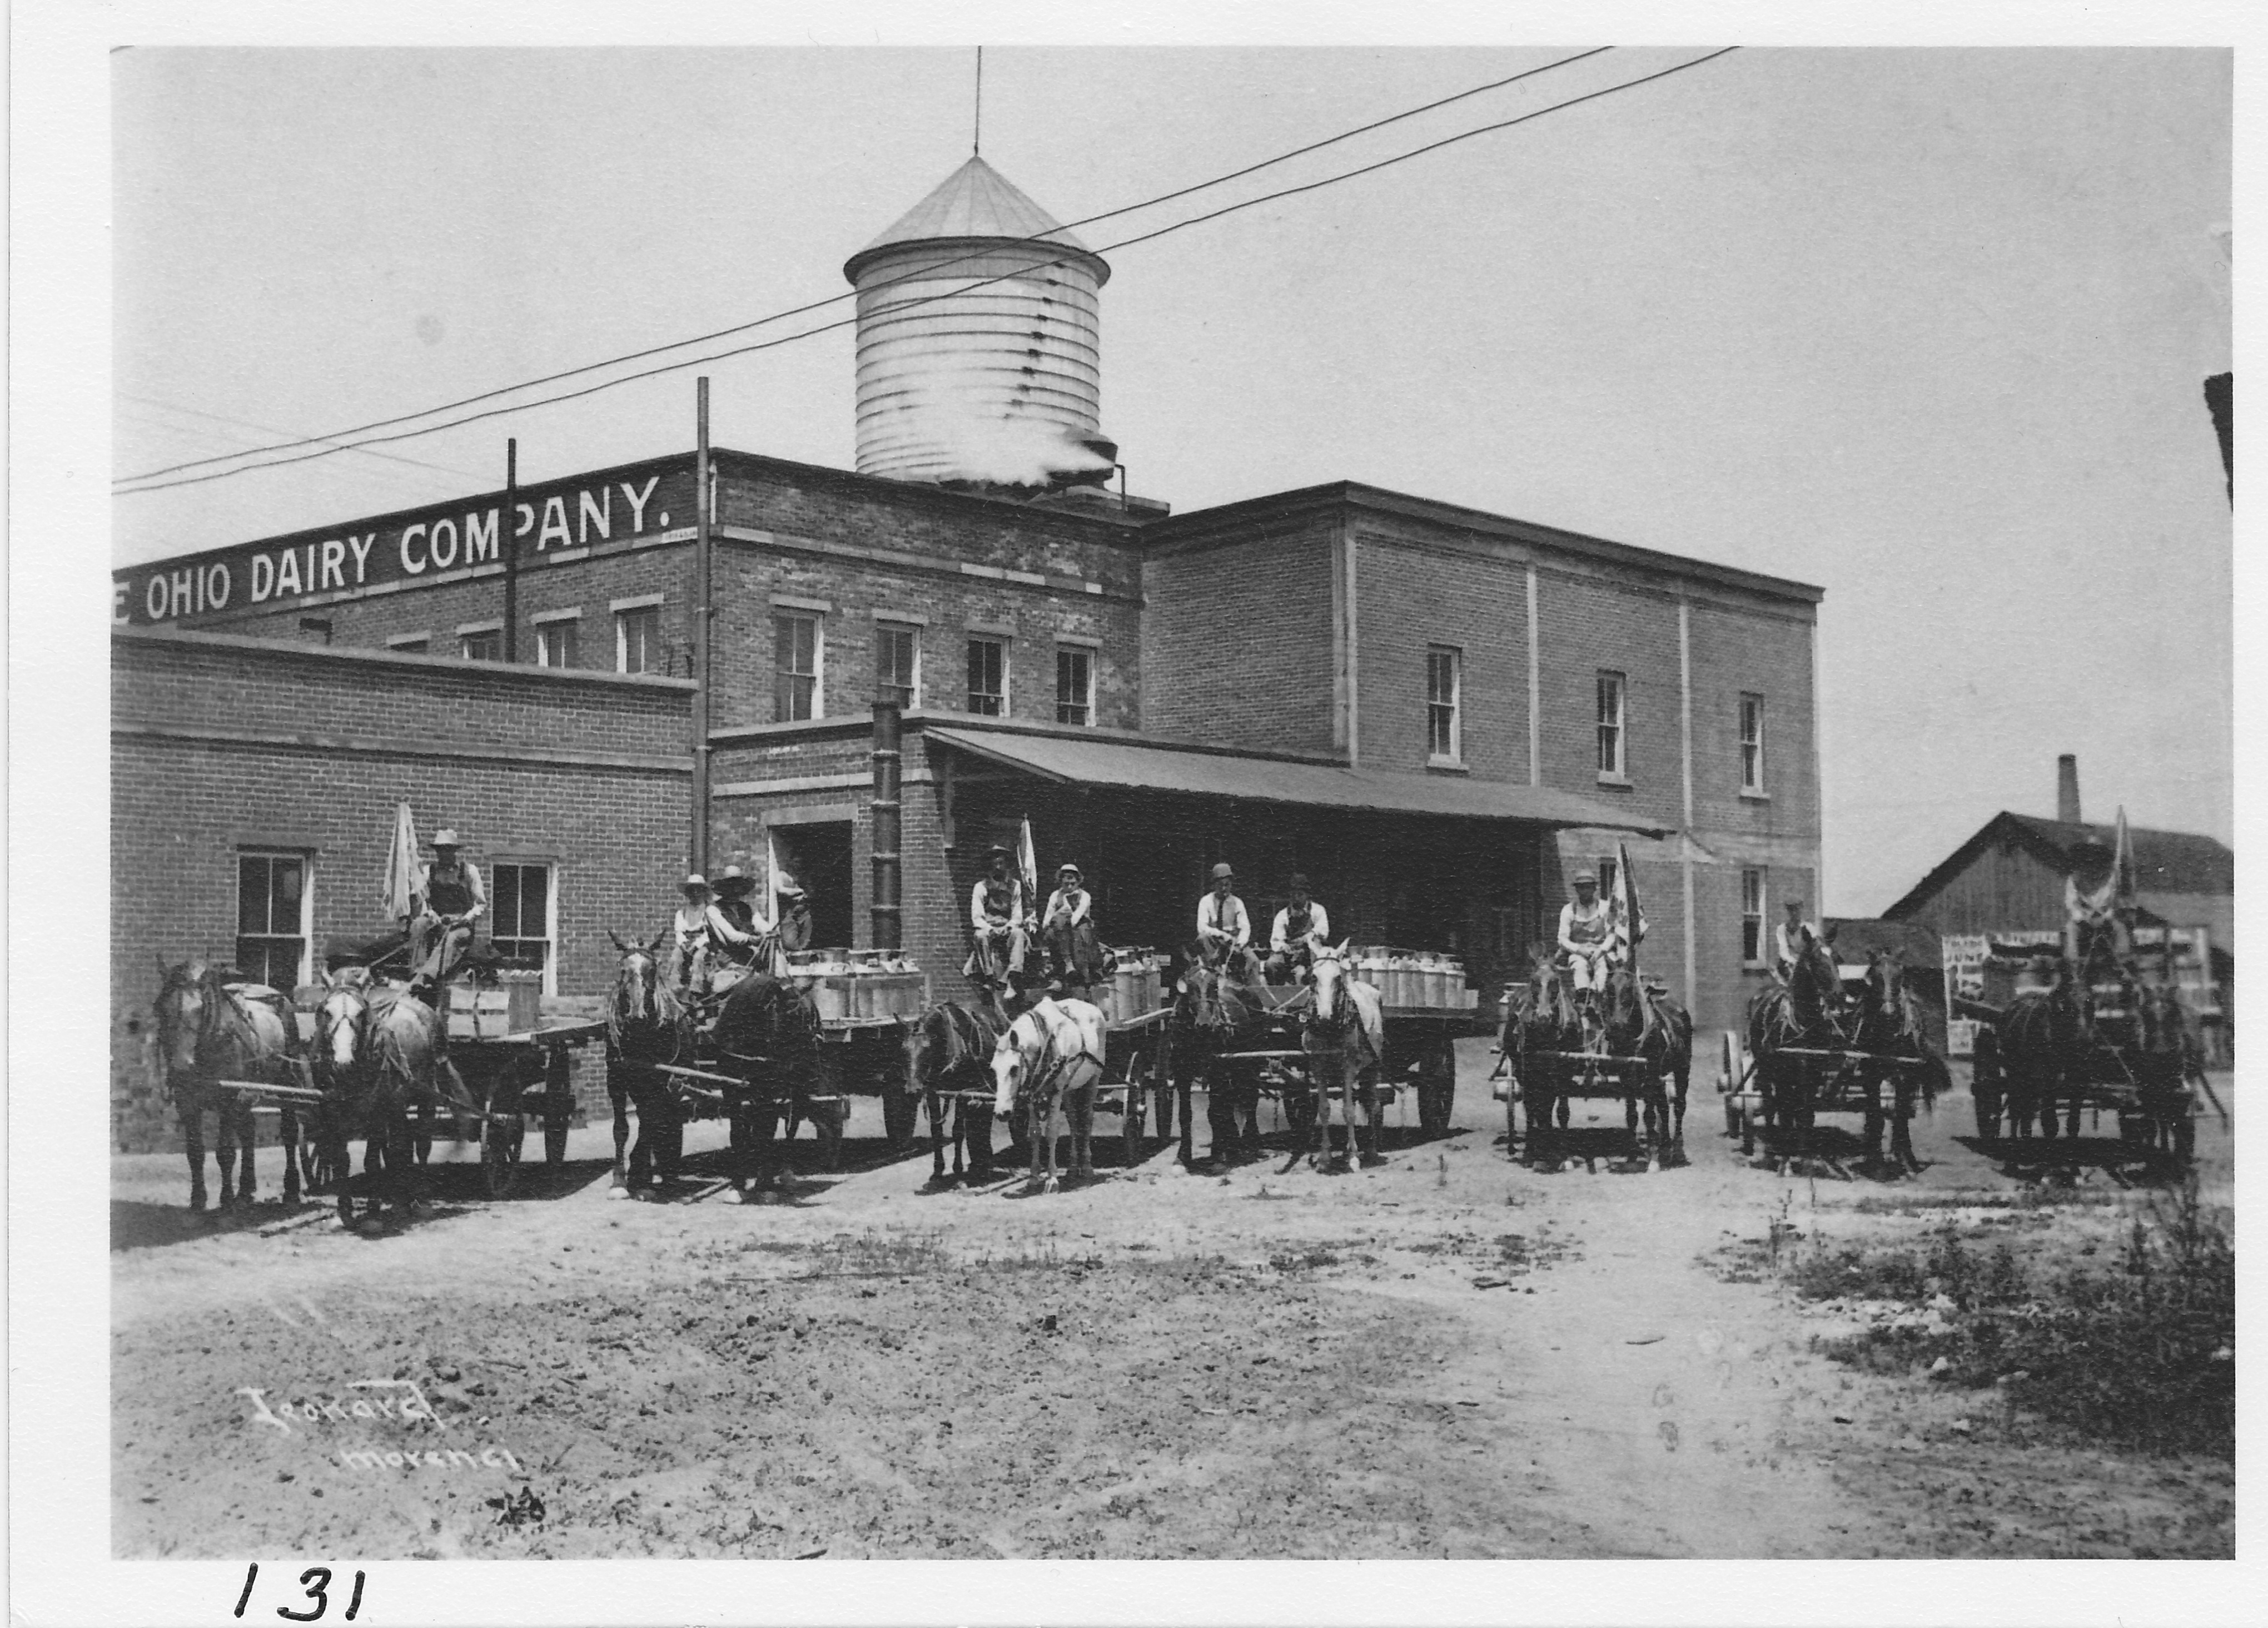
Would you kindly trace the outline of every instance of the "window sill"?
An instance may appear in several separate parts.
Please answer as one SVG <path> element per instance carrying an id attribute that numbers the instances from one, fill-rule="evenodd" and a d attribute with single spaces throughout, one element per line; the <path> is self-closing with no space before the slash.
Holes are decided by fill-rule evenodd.
<path id="1" fill-rule="evenodd" d="M 1743 789 L 1739 793 L 1740 799 L 1745 802 L 1768 803 L 1771 800 L 1771 794 L 1767 792 L 1760 790 Z"/>
<path id="2" fill-rule="evenodd" d="M 1626 791 L 1633 789 L 1632 783 L 1628 777 L 1601 772 L 1596 776 L 1596 784 L 1602 787 Z"/>
<path id="3" fill-rule="evenodd" d="M 1433 756 L 1427 760 L 1426 768 L 1429 772 L 1469 775 L 1471 770 L 1461 758 Z"/>
<path id="4" fill-rule="evenodd" d="M 1761 961 L 1743 961 L 1741 969 L 1745 974 L 1763 974 L 1768 970 L 1767 965 Z"/>

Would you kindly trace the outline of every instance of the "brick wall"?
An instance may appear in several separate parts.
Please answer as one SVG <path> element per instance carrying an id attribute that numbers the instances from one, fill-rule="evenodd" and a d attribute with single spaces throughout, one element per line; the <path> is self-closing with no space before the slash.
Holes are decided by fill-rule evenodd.
<path id="1" fill-rule="evenodd" d="M 1339 521 L 1326 514 L 1226 544 L 1162 549 L 1145 563 L 1142 726 L 1162 734 L 1283 749 L 1330 751 L 1336 747 L 1332 622 Z"/>
<path id="2" fill-rule="evenodd" d="M 1357 612 L 1361 762 L 1364 767 L 1417 774 L 1429 766 L 1427 656 L 1434 646 L 1446 646 L 1460 653 L 1462 762 L 1467 771 L 1477 778 L 1525 782 L 1528 775 L 1526 576 L 1522 567 L 1447 549 L 1415 522 L 1365 516 L 1357 529 Z M 1551 784 L 1583 790 L 1576 780 L 1559 779 Z"/>
<path id="3" fill-rule="evenodd" d="M 307 855 L 313 943 L 386 932 L 379 899 L 396 802 L 410 802 L 423 838 L 453 823 L 486 874 L 498 859 L 555 866 L 556 990 L 566 996 L 602 992 L 615 962 L 606 930 L 654 932 L 667 918 L 686 845 L 689 777 L 681 756 L 688 687 L 658 679 L 564 678 L 461 664 L 170 635 L 127 634 L 113 639 L 112 824 L 113 1087 L 120 1126 L 138 1146 L 173 1134 L 168 1117 L 150 1111 L 141 1043 L 158 957 L 232 956 L 236 933 L 238 851 L 253 847 Z M 599 1062 L 585 1051 L 577 1087 L 586 1105 L 604 1103 Z"/>

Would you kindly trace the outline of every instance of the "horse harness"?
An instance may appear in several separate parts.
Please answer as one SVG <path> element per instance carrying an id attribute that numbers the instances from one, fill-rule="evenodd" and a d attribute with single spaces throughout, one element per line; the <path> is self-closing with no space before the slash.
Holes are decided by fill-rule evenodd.
<path id="1" fill-rule="evenodd" d="M 1083 1060 L 1093 1062 L 1100 1072 L 1105 1065 L 1105 1059 L 1087 1050 L 1083 1041 L 1077 1053 L 1064 1055 L 1056 1043 L 1062 1025 L 1045 1021 L 1036 1006 L 1022 1016 L 1035 1019 L 1045 1050 L 1044 1059 L 1052 1059 L 1052 1065 L 1042 1070 L 1035 1070 L 1021 1095 L 1027 1099 L 1035 1094 L 1057 1086 L 1072 1064 Z M 1064 1024 L 1071 1023 L 1066 1016 Z"/>

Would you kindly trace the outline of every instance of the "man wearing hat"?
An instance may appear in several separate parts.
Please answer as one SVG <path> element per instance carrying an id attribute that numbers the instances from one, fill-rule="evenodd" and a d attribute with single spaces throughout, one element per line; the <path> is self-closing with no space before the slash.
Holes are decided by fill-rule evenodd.
<path id="1" fill-rule="evenodd" d="M 1791 898 L 1785 902 L 1786 920 L 1775 928 L 1774 961 L 1778 975 L 1783 981 L 1788 981 L 1808 940 L 1816 940 L 1820 935 L 1817 927 L 1803 919 L 1804 900 Z"/>
<path id="2" fill-rule="evenodd" d="M 1083 874 L 1075 864 L 1066 863 L 1059 868 L 1058 883 L 1042 912 L 1042 941 L 1048 961 L 1052 992 L 1080 999 L 1090 999 L 1093 986 L 1102 976 L 1102 954 L 1099 937 L 1092 918 L 1092 895 L 1083 886 Z"/>
<path id="3" fill-rule="evenodd" d="M 1243 902 L 1233 892 L 1233 868 L 1225 861 L 1213 866 L 1211 873 L 1211 888 L 1199 901 L 1197 921 L 1197 945 L 1206 961 L 1216 966 L 1231 966 L 1248 982 L 1256 980 L 1257 970 L 1249 948 L 1252 935 L 1249 917 Z"/>
<path id="4" fill-rule="evenodd" d="M 812 910 L 806 892 L 784 870 L 775 873 L 773 889 L 776 905 L 775 932 L 782 950 L 794 953 L 809 947 L 813 935 Z"/>
<path id="5" fill-rule="evenodd" d="M 1574 988 L 1580 992 L 1602 990 L 1609 962 L 1612 937 L 1609 909 L 1598 895 L 1598 879 L 1594 870 L 1580 869 L 1572 880 L 1577 897 L 1563 906 L 1559 916 L 1557 943 L 1572 973 Z"/>
<path id="6" fill-rule="evenodd" d="M 681 886 L 684 901 L 674 912 L 672 922 L 673 957 L 671 974 L 681 991 L 703 996 L 710 991 L 712 964 L 738 950 L 752 950 L 755 940 L 753 934 L 744 933 L 717 908 L 709 881 L 696 872 L 688 875 Z"/>
<path id="7" fill-rule="evenodd" d="M 1012 871 L 1012 856 L 1007 848 L 995 843 L 989 851 L 987 873 L 977 880 L 972 891 L 970 912 L 975 943 L 963 971 L 979 983 L 996 988 L 1011 987 L 1021 979 L 1027 944 L 1027 918 L 1021 880 Z"/>
<path id="8" fill-rule="evenodd" d="M 1274 917 L 1270 939 L 1270 954 L 1266 970 L 1270 982 L 1286 982 L 1295 969 L 1303 971 L 1311 964 L 1315 947 L 1329 940 L 1330 930 L 1327 910 L 1311 898 L 1309 880 L 1304 873 L 1293 873 L 1289 880 L 1290 902 Z"/>
<path id="9" fill-rule="evenodd" d="M 760 963 L 762 939 L 772 932 L 772 924 L 757 915 L 749 895 L 755 883 L 738 865 L 729 865 L 716 880 L 709 934 L 711 968 L 718 970 L 727 965 L 747 968 Z"/>
<path id="10" fill-rule="evenodd" d="M 455 829 L 444 827 L 433 836 L 434 860 L 421 869 L 414 893 L 416 909 L 411 928 L 411 959 L 414 980 L 438 983 L 446 980 L 474 941 L 475 924 L 488 907 L 481 873 L 472 862 L 460 858 L 460 837 Z"/>

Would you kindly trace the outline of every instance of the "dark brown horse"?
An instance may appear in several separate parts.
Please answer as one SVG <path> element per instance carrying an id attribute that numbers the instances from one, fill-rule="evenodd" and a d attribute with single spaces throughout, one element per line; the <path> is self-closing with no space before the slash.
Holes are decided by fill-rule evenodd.
<path id="1" fill-rule="evenodd" d="M 1555 1109 L 1558 1114 L 1557 1131 L 1566 1130 L 1567 1099 L 1556 1089 L 1561 1065 L 1545 1054 L 1582 1050 L 1585 1025 L 1553 953 L 1539 946 L 1531 953 L 1529 980 L 1514 992 L 1509 1005 L 1501 1045 L 1513 1069 L 1525 1111 L 1527 1163 L 1538 1168 L 1557 1161 L 1551 1158 Z"/>
<path id="2" fill-rule="evenodd" d="M 2137 1045 L 2133 1054 L 2140 1098 L 2142 1137 L 2154 1151 L 2169 1153 L 2186 1165 L 2194 1156 L 2194 1102 L 2191 1083 L 2204 1079 L 2204 1047 L 2198 1020 L 2170 983 L 2137 984 Z"/>
<path id="3" fill-rule="evenodd" d="M 368 988 L 361 979 L 335 978 L 325 992 L 316 1013 L 315 1075 L 324 1094 L 326 1135 L 342 1175 L 335 1199 L 342 1225 L 357 1226 L 356 1184 L 347 1175 L 347 1143 L 357 1135 L 366 1142 L 362 1183 L 370 1208 L 361 1219 L 376 1224 L 388 1202 L 398 1210 L 416 1208 L 423 1200 L 410 1121 L 412 1109 L 440 1100 L 443 1074 L 450 1075 L 456 1101 L 465 1097 L 447 1060 L 446 1034 L 439 1013 L 410 993 L 387 987 Z"/>
<path id="4" fill-rule="evenodd" d="M 909 1086 L 926 1105 L 931 1131 L 934 1185 L 945 1183 L 946 1094 L 952 1094 L 953 1176 L 963 1176 L 963 1151 L 968 1154 L 967 1179 L 981 1184 L 992 1179 L 993 1084 L 990 1071 L 991 1056 L 1005 1027 L 990 1006 L 980 1008 L 953 1001 L 932 1006 L 912 1027 L 908 1038 Z"/>
<path id="5" fill-rule="evenodd" d="M 2011 1136 L 2029 1139 L 2036 1118 L 2042 1136 L 2051 1139 L 2058 1135 L 2057 1116 L 2059 1106 L 2067 1115 L 2064 1133 L 2073 1139 L 2079 1135 L 2080 1090 L 2094 1044 L 2092 1013 L 2087 998 L 2077 983 L 2069 960 L 2058 956 L 2048 968 L 2051 980 L 2048 988 L 2026 990 L 2014 996 L 1996 1026 L 1999 1064 L 2004 1087 Z"/>
<path id="6" fill-rule="evenodd" d="M 684 1106 L 678 1089 L 659 1065 L 690 1064 L 693 1049 L 692 1020 L 661 972 L 660 950 L 666 933 L 644 945 L 626 944 L 609 931 L 621 956 L 608 1008 L 608 1091 L 612 1109 L 615 1152 L 608 1198 L 655 1197 L 677 1175 L 682 1156 Z M 630 1146 L 630 1112 L 636 1108 L 637 1143 Z"/>
<path id="7" fill-rule="evenodd" d="M 720 1072 L 736 1076 L 743 1084 L 728 1093 L 733 1175 L 726 1202 L 745 1203 L 751 1174 L 758 1188 L 777 1186 L 778 1173 L 770 1160 L 771 1144 L 783 1119 L 805 1117 L 805 1103 L 827 1077 L 821 1023 L 810 998 L 792 983 L 759 969 L 732 987 L 724 997 L 712 1033 Z M 833 1164 L 839 1160 L 840 1119 L 815 1117 Z"/>
<path id="8" fill-rule="evenodd" d="M 1648 1171 L 1658 1169 L 1666 1153 L 1673 1157 L 1682 1149 L 1682 1132 L 1691 1066 L 1693 1023 L 1684 1007 L 1662 991 L 1645 984 L 1634 969 L 1618 965 L 1609 973 L 1601 999 L 1607 1050 L 1616 1056 L 1641 1059 L 1646 1075 L 1638 1093 L 1626 1099 L 1626 1119 L 1642 1110 Z"/>
<path id="9" fill-rule="evenodd" d="M 1781 1138 L 1793 1133 L 1797 1159 L 1808 1156 L 1821 1070 L 1818 1059 L 1786 1054 L 1793 1049 L 1841 1049 L 1852 1045 L 1856 1020 L 1843 995 L 1838 965 L 1824 940 L 1806 932 L 1793 965 L 1784 982 L 1777 978 L 1750 1001 L 1748 1015 L 1749 1047 L 1766 1123 Z"/>
<path id="10" fill-rule="evenodd" d="M 1911 1145 L 1911 1122 L 1917 1101 L 1927 1108 L 1949 1080 L 1945 1063 L 1928 1041 L 1921 1004 L 1906 985 L 1903 961 L 1895 950 L 1884 947 L 1869 954 L 1854 1037 L 1859 1049 L 1889 1060 L 1868 1072 L 1872 1099 L 1866 1116 L 1866 1138 L 1868 1160 L 1881 1159 L 1885 1116 L 1890 1125 L 1890 1158 L 1901 1169 L 1918 1172 L 1922 1167 Z M 1883 1101 L 1886 1088 L 1891 1099 L 1887 1110 Z"/>
<path id="11" fill-rule="evenodd" d="M 1196 946 L 1189 946 L 1183 949 L 1168 1033 L 1170 1067 L 1181 1110 L 1181 1160 L 1185 1166 L 1194 1162 L 1191 1094 L 1194 1082 L 1202 1078 L 1207 1088 L 1211 1159 L 1218 1162 L 1257 1153 L 1260 1146 L 1257 1112 L 1259 1096 L 1255 1076 L 1220 1056 L 1238 1049 L 1240 1036 L 1255 1029 L 1269 1014 L 1269 1005 L 1258 987 L 1243 983 L 1207 961 Z"/>
<path id="12" fill-rule="evenodd" d="M 161 987 L 154 1003 L 157 1063 L 182 1126 L 191 1178 L 190 1210 L 202 1212 L 208 1198 L 203 1173 L 202 1115 L 210 1109 L 217 1115 L 216 1160 L 219 1170 L 222 1210 L 252 1201 L 256 1187 L 253 1097 L 221 1087 L 225 1079 L 298 1087 L 302 1083 L 294 1062 L 298 1039 L 294 1020 L 275 1002 L 224 986 L 217 967 L 196 959 L 169 967 L 160 960 Z M 281 1120 L 284 1164 L 284 1202 L 292 1204 L 300 1199 L 299 1111 L 290 1098 L 284 1098 Z M 236 1157 L 241 1151 L 242 1182 L 235 1181 Z"/>

